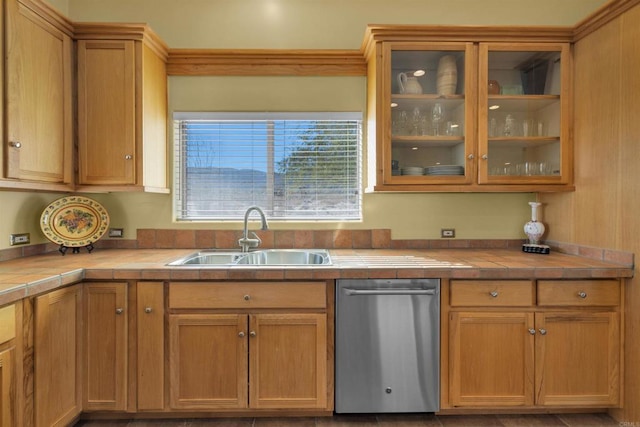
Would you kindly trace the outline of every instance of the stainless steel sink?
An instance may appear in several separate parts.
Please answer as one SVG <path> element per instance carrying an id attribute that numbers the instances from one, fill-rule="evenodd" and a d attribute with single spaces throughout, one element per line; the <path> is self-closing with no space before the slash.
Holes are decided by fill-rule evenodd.
<path id="1" fill-rule="evenodd" d="M 327 250 L 319 249 L 266 249 L 247 253 L 230 251 L 226 252 L 214 251 L 200 251 L 179 259 L 168 264 L 170 266 L 205 266 L 218 265 L 216 266 L 251 265 L 297 266 L 306 265 L 331 265 L 332 261 Z"/>
<path id="2" fill-rule="evenodd" d="M 230 265 L 235 264 L 237 260 L 246 254 L 239 252 L 227 252 L 205 251 L 197 252 L 172 262 L 167 265 L 172 266 L 179 266 L 202 265 Z"/>
<path id="3" fill-rule="evenodd" d="M 290 249 L 272 249 L 270 250 L 262 250 L 248 253 L 237 260 L 237 265 L 280 265 L 284 266 L 291 265 L 331 265 L 331 260 L 327 250 L 312 250 Z"/>

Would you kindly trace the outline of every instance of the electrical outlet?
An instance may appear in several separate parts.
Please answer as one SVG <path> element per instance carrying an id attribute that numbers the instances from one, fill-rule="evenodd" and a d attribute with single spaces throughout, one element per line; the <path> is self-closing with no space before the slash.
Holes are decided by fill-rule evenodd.
<path id="1" fill-rule="evenodd" d="M 30 243 L 30 233 L 20 233 L 18 234 L 11 234 L 10 237 L 10 246 L 26 244 Z"/>
<path id="2" fill-rule="evenodd" d="M 451 228 L 446 229 L 444 228 L 442 229 L 441 230 L 441 238 L 455 238 L 455 229 Z"/>
<path id="3" fill-rule="evenodd" d="M 112 238 L 122 238 L 124 234 L 123 229 L 124 228 L 110 228 L 108 234 L 109 237 Z"/>

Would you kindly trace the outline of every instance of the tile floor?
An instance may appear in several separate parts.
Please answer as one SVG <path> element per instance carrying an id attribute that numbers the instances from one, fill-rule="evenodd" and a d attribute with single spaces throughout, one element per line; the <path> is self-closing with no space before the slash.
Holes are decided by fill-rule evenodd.
<path id="1" fill-rule="evenodd" d="M 305 418 L 232 418 L 198 419 L 149 420 L 113 421 L 79 421 L 74 427 L 602 427 L 607 426 L 616 427 L 622 425 L 605 414 L 566 414 L 552 415 L 548 414 L 532 415 L 491 415 L 437 416 L 432 414 L 404 415 L 342 415 L 331 417 Z"/>

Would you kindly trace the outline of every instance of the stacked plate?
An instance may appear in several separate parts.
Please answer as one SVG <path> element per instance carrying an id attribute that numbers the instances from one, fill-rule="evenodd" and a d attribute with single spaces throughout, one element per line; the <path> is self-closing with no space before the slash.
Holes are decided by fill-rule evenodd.
<path id="1" fill-rule="evenodd" d="M 422 167 L 414 167 L 408 166 L 410 167 L 406 167 L 402 168 L 402 175 L 423 175 L 424 173 L 424 168 Z"/>
<path id="2" fill-rule="evenodd" d="M 464 175 L 464 167 L 456 165 L 438 165 L 434 166 L 431 166 L 424 168 L 424 175 Z"/>

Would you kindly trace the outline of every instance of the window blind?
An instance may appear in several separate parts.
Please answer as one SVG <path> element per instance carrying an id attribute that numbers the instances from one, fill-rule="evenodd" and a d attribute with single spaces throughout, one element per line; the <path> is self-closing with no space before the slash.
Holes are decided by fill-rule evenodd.
<path id="1" fill-rule="evenodd" d="M 174 113 L 175 168 L 174 199 L 176 220 L 221 220 L 242 218 L 247 208 L 254 205 L 260 206 L 271 219 L 296 220 L 361 220 L 361 113 Z"/>

